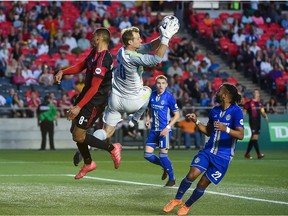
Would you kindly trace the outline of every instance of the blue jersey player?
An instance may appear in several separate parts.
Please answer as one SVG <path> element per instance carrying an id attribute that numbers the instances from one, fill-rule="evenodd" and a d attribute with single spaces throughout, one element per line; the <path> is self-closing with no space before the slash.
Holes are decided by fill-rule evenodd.
<path id="1" fill-rule="evenodd" d="M 167 79 L 164 75 L 160 75 L 156 77 L 156 91 L 153 91 L 150 97 L 149 103 L 148 107 L 150 112 L 147 112 L 146 123 L 146 127 L 151 129 L 147 137 L 144 158 L 150 162 L 160 166 L 163 168 L 162 180 L 165 180 L 169 175 L 169 179 L 165 185 L 166 186 L 170 187 L 175 185 L 175 179 L 173 170 L 171 162 L 168 156 L 169 143 L 172 135 L 171 127 L 176 123 L 180 116 L 179 109 L 176 102 L 174 97 L 171 93 L 166 90 L 167 86 Z M 159 146 L 159 157 L 154 154 L 154 149 Z"/>
<path id="2" fill-rule="evenodd" d="M 238 139 L 242 140 L 244 136 L 243 116 L 243 112 L 237 104 L 240 102 L 241 98 L 235 86 L 227 83 L 223 83 L 218 90 L 216 94 L 216 100 L 219 104 L 219 106 L 215 106 L 211 111 L 209 115 L 209 120 L 206 127 L 199 121 L 194 113 L 188 114 L 185 116 L 189 119 L 193 121 L 201 132 L 210 137 L 203 150 L 199 151 L 192 161 L 190 167 L 190 169 L 188 173 L 181 182 L 176 195 L 174 199 L 167 204 L 163 209 L 166 212 L 170 212 L 177 206 L 182 205 L 182 198 L 185 193 L 190 187 L 193 182 L 203 173 L 203 174 L 189 199 L 180 208 L 177 213 L 179 215 L 187 215 L 191 205 L 197 201 L 204 194 L 205 190 L 211 182 L 218 184 L 223 178 L 234 155 L 236 144 Z"/>

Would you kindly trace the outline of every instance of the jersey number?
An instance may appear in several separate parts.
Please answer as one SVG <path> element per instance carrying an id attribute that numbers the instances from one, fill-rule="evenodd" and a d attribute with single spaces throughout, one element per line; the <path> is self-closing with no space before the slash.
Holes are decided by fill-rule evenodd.
<path id="1" fill-rule="evenodd" d="M 119 68 L 119 74 L 121 79 L 125 80 L 126 78 L 126 73 L 125 69 L 123 65 L 120 65 Z"/>
<path id="2" fill-rule="evenodd" d="M 85 118 L 84 116 L 81 116 L 78 122 L 81 126 L 82 125 Z"/>
<path id="3" fill-rule="evenodd" d="M 217 182 L 218 179 L 219 178 L 223 175 L 218 171 L 215 172 L 215 173 L 211 175 Z"/>

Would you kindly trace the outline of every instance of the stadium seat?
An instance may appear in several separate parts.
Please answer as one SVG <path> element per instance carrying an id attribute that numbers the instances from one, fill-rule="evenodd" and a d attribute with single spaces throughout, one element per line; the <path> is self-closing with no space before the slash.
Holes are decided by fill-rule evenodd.
<path id="1" fill-rule="evenodd" d="M 228 77 L 227 80 L 228 83 L 236 85 L 237 83 L 238 85 L 238 80 L 237 79 L 232 77 Z"/>
<path id="2" fill-rule="evenodd" d="M 276 78 L 275 82 L 276 86 L 276 90 L 277 94 L 283 94 L 285 92 L 287 80 L 286 79 L 282 77 L 277 77 L 279 78 Z"/>
<path id="3" fill-rule="evenodd" d="M 231 16 L 229 15 L 231 14 L 223 12 L 219 14 L 219 18 L 223 21 L 223 19 L 227 19 Z"/>
<path id="4" fill-rule="evenodd" d="M 215 77 L 213 81 L 212 82 L 212 87 L 215 91 L 216 90 L 221 86 L 223 82 L 222 78 L 218 77 Z"/>

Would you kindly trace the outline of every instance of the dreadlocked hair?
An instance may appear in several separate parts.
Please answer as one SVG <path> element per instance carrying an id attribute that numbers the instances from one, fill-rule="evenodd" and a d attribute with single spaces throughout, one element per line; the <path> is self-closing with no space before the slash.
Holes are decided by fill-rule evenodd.
<path id="1" fill-rule="evenodd" d="M 229 93 L 231 96 L 231 104 L 237 104 L 241 102 L 242 97 L 238 92 L 238 90 L 235 85 L 227 83 L 224 83 L 223 85 Z"/>

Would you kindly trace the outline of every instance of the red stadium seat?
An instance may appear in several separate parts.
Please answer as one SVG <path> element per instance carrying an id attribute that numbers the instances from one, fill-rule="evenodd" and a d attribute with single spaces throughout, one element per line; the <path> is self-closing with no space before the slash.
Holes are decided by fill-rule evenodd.
<path id="1" fill-rule="evenodd" d="M 228 13 L 223 12 L 219 14 L 219 17 L 222 21 L 224 19 L 228 19 L 230 16 L 230 14 Z"/>
<path id="2" fill-rule="evenodd" d="M 227 80 L 228 83 L 236 85 L 237 83 L 238 85 L 238 80 L 237 79 L 232 77 L 228 77 Z"/>
<path id="3" fill-rule="evenodd" d="M 218 77 L 214 78 L 214 80 L 212 82 L 212 87 L 215 91 L 216 90 L 221 86 L 223 82 L 222 78 Z"/>
<path id="4" fill-rule="evenodd" d="M 282 77 L 277 77 L 275 81 L 277 94 L 283 94 L 285 91 L 287 81 L 286 79 Z"/>

